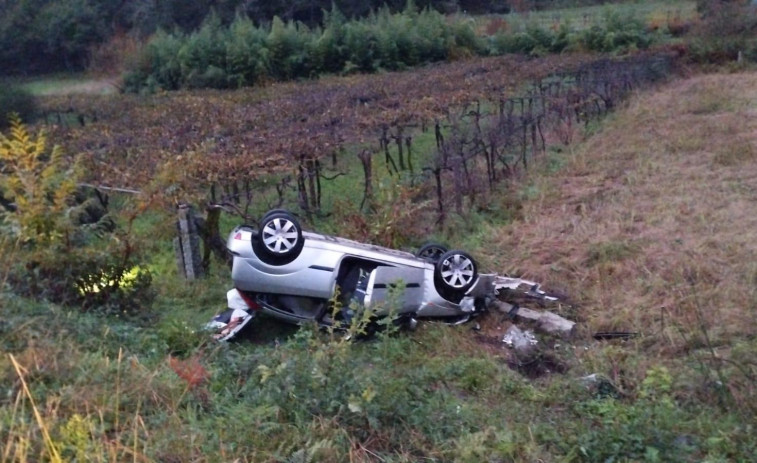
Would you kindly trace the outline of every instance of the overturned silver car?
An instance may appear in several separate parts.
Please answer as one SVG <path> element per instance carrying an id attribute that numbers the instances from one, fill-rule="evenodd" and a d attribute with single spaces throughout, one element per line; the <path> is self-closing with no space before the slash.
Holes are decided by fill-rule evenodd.
<path id="1" fill-rule="evenodd" d="M 370 309 L 377 318 L 393 313 L 397 320 L 413 326 L 417 317 L 443 318 L 452 322 L 463 322 L 486 308 L 487 298 L 494 296 L 501 288 L 516 289 L 526 286 L 525 294 L 541 298 L 550 298 L 532 282 L 489 274 L 479 274 L 476 261 L 465 251 L 449 250 L 438 244 L 427 244 L 414 254 L 341 238 L 303 231 L 295 216 L 285 210 L 273 210 L 263 216 L 260 227 L 240 225 L 229 234 L 227 249 L 233 255 L 232 278 L 235 288 L 227 293 L 229 310 L 213 318 L 208 327 L 217 330 L 216 339 L 231 340 L 259 311 L 291 323 L 315 322 L 325 326 L 349 322 L 356 310 Z"/>

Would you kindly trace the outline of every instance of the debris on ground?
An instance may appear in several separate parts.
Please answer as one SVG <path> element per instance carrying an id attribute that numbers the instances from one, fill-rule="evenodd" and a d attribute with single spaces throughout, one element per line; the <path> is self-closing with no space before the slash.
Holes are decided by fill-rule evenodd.
<path id="1" fill-rule="evenodd" d="M 519 364 L 524 364 L 531 363 L 537 360 L 540 355 L 537 339 L 532 331 L 528 330 L 522 330 L 513 324 L 508 329 L 505 334 L 502 341 L 513 350 Z"/>
<path id="2" fill-rule="evenodd" d="M 535 322 L 535 326 L 538 331 L 567 338 L 571 337 L 574 333 L 575 329 L 575 323 L 549 311 L 539 311 L 518 306 L 517 304 L 513 304 L 501 301 L 493 301 L 490 306 L 499 311 L 506 314 L 516 321 L 526 321 Z"/>
<path id="3" fill-rule="evenodd" d="M 640 336 L 641 333 L 635 332 L 612 331 L 614 332 L 598 332 L 593 335 L 594 340 L 604 340 L 619 339 L 623 340 L 632 338 Z"/>
<path id="4" fill-rule="evenodd" d="M 513 324 L 506 332 L 503 338 L 502 342 L 512 348 L 518 350 L 522 350 L 538 344 L 538 341 L 532 331 L 528 330 L 523 331 Z"/>

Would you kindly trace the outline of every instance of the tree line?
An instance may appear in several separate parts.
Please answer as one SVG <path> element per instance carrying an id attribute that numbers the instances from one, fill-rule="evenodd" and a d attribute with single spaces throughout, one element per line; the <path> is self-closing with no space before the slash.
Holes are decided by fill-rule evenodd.
<path id="1" fill-rule="evenodd" d="M 385 6 L 393 13 L 407 8 L 408 0 L 196 0 L 190 1 L 179 0 L 0 0 L 0 75 L 29 74 L 60 71 L 74 71 L 87 69 L 92 51 L 97 47 L 123 34 L 143 39 L 159 31 L 189 33 L 197 30 L 210 14 L 215 14 L 223 25 L 229 25 L 239 16 L 248 18 L 258 26 L 269 23 L 277 16 L 284 22 L 293 21 L 312 27 L 322 24 L 326 12 L 338 10 L 348 18 L 363 18 Z M 472 14 L 493 13 L 506 13 L 514 9 L 547 8 L 566 5 L 600 3 L 598 0 L 414 0 L 417 8 L 429 8 L 444 13 L 464 12 Z"/>
<path id="2" fill-rule="evenodd" d="M 476 56 L 502 55 L 510 53 L 537 55 L 569 51 L 622 52 L 647 48 L 659 37 L 664 37 L 667 31 L 650 31 L 642 20 L 608 10 L 601 22 L 585 29 L 576 29 L 564 24 L 557 28 L 529 25 L 523 32 L 513 32 L 503 27 L 490 35 L 481 35 L 475 23 L 464 18 L 452 20 L 435 10 L 427 8 L 420 10 L 410 2 L 402 12 L 393 12 L 386 6 L 364 18 L 350 20 L 338 10 L 324 13 L 323 26 L 309 27 L 303 23 L 274 18 L 270 25 L 257 26 L 248 18 L 239 16 L 227 27 L 217 15 L 212 14 L 198 30 L 190 34 L 160 32 L 153 36 L 130 67 L 124 78 L 125 91 L 153 93 L 158 90 L 174 90 L 184 88 L 233 88 L 258 85 L 262 82 L 307 79 L 326 74 L 349 74 L 400 70 L 430 63 Z"/>

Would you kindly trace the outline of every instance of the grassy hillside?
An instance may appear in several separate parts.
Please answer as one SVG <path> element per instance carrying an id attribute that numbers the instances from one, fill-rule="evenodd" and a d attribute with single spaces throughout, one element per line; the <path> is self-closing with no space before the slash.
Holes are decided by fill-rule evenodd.
<path id="1" fill-rule="evenodd" d="M 424 322 L 418 332 L 381 336 L 374 341 L 354 343 L 306 328 L 295 330 L 261 319 L 241 342 L 216 346 L 194 330 L 222 305 L 227 279 L 223 268 L 206 281 L 190 286 L 163 275 L 153 319 L 141 320 L 100 317 L 2 294 L 0 329 L 0 461 L 198 461 L 466 461 L 750 461 L 755 453 L 757 286 L 754 207 L 757 148 L 757 73 L 694 76 L 636 96 L 599 126 L 591 125 L 586 142 L 550 151 L 550 158 L 515 186 L 522 206 L 519 219 L 507 226 L 483 225 L 479 235 L 467 238 L 483 269 L 523 275 L 567 294 L 574 307 L 563 307 L 563 314 L 577 320 L 581 328 L 572 341 L 542 338 L 538 362 L 525 365 L 500 342 L 510 321 L 495 312 L 480 318 L 481 331 Z M 591 335 L 598 330 L 636 331 L 641 335 L 626 341 L 595 341 Z"/>
<path id="2" fill-rule="evenodd" d="M 703 325 L 714 343 L 755 332 L 755 234 L 757 219 L 752 212 L 755 200 L 754 180 L 757 173 L 757 124 L 753 116 L 757 102 L 754 73 L 705 76 L 679 81 L 653 94 L 632 100 L 628 109 L 611 117 L 598 133 L 564 160 L 565 166 L 553 174 L 532 180 L 533 199 L 524 208 L 525 222 L 511 229 L 498 230 L 489 246 L 495 249 L 518 249 L 522 252 L 506 253 L 501 260 L 494 259 L 494 265 L 559 284 L 570 289 L 582 308 L 583 317 L 592 329 L 633 329 L 649 334 L 662 330 L 663 337 L 654 341 L 659 347 L 680 348 L 682 340 L 667 332 L 677 323 L 690 327 Z"/>

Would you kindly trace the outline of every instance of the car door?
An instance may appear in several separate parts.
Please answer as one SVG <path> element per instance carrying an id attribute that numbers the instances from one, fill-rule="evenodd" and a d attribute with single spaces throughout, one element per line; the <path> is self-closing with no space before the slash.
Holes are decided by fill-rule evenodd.
<path id="1" fill-rule="evenodd" d="M 395 309 L 399 313 L 416 312 L 421 305 L 423 298 L 424 268 L 380 266 L 371 271 L 365 290 L 364 306 L 378 310 L 381 314 Z M 401 307 L 389 307 L 389 304 L 396 303 L 392 299 L 393 292 Z M 400 288 L 404 285 L 404 289 Z"/>

